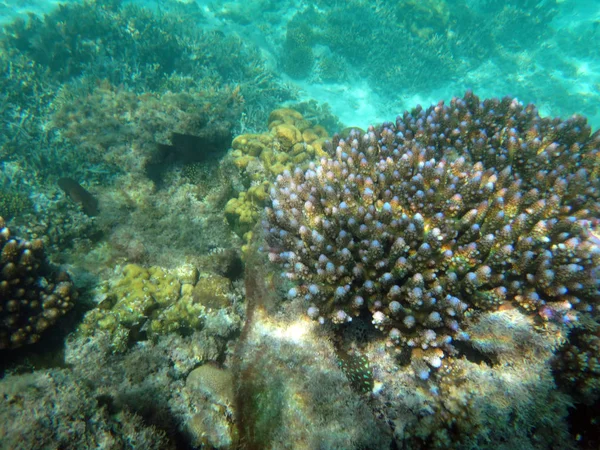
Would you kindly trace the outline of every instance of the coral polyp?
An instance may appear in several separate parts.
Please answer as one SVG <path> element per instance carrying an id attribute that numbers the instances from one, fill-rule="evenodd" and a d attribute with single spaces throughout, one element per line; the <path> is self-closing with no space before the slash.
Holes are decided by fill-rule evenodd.
<path id="1" fill-rule="evenodd" d="M 420 106 L 392 121 L 362 132 L 354 129 L 345 140 L 336 135 L 329 146 L 329 155 L 307 169 L 281 173 L 271 193 L 272 201 L 264 224 L 271 260 L 283 265 L 284 275 L 295 283 L 288 293 L 289 298 L 305 298 L 308 315 L 323 322 L 344 323 L 367 311 L 374 326 L 387 334 L 389 343 L 412 349 L 412 363 L 418 375 L 427 379 L 431 368 L 440 367 L 445 356 L 456 353 L 455 340 L 469 340 L 468 326 L 480 312 L 518 306 L 542 321 L 575 322 L 580 314 L 597 315 L 600 280 L 600 244 L 594 234 L 599 210 L 600 133 L 592 134 L 584 118 L 577 115 L 567 120 L 541 118 L 533 105 L 524 106 L 514 98 L 483 100 L 468 91 L 464 98 L 454 98 L 448 106 L 441 102 L 424 110 Z"/>

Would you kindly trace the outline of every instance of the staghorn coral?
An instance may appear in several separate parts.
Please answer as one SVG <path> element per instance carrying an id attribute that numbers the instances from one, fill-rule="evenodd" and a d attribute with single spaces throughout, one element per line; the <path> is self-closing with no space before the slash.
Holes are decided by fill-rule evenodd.
<path id="1" fill-rule="evenodd" d="M 289 298 L 306 298 L 308 315 L 322 322 L 345 323 L 368 311 L 373 326 L 387 334 L 390 346 L 411 349 L 413 367 L 417 375 L 427 380 L 431 367 L 439 368 L 445 356 L 457 353 L 455 340 L 469 340 L 468 326 L 478 312 L 513 305 L 536 314 L 539 320 L 570 324 L 577 321 L 579 314 L 598 316 L 600 247 L 594 232 L 599 212 L 600 133 L 592 134 L 584 118 L 578 116 L 565 120 L 541 118 L 532 104 L 526 107 L 510 97 L 481 101 L 469 91 L 464 98 L 454 98 L 448 106 L 442 102 L 427 109 L 419 107 L 398 117 L 395 123 L 385 123 L 364 133 L 352 131 L 347 140 L 334 138 L 329 158 L 322 158 L 320 164 L 282 174 L 271 192 L 273 203 L 267 210 L 265 229 L 271 260 L 283 266 L 285 276 L 297 284 L 288 291 Z"/>
<path id="2" fill-rule="evenodd" d="M 0 218 L 0 349 L 15 348 L 38 341 L 42 333 L 56 323 L 58 319 L 69 311 L 73 306 L 78 295 L 66 273 L 54 273 L 49 266 L 45 256 L 43 243 L 39 239 L 28 241 L 12 236 L 2 217 Z"/>

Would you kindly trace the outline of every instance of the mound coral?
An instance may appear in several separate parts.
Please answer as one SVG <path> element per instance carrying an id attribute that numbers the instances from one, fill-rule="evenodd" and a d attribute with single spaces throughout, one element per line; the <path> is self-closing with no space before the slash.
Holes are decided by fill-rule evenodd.
<path id="1" fill-rule="evenodd" d="M 134 264 L 128 264 L 123 268 L 121 277 L 112 285 L 106 287 L 106 297 L 99 307 L 87 313 L 78 332 L 85 336 L 90 336 L 100 330 L 108 331 L 113 339 L 113 346 L 116 351 L 123 349 L 133 330 L 137 331 L 148 321 L 148 332 L 154 334 L 169 332 L 182 328 L 196 328 L 203 322 L 203 306 L 192 304 L 191 291 L 198 275 L 190 276 L 191 280 L 175 276 L 160 267 L 145 268 Z"/>
<path id="2" fill-rule="evenodd" d="M 595 233 L 600 209 L 598 175 L 600 167 L 600 132 L 592 135 L 584 117 L 575 116 L 565 121 L 540 117 L 533 104 L 525 107 L 513 98 L 483 100 L 469 92 L 462 98 L 454 98 L 448 106 L 442 102 L 426 109 L 419 107 L 366 132 L 352 131 L 346 140 L 336 136 L 329 148 L 329 156 L 305 170 L 284 171 L 271 191 L 272 201 L 264 224 L 271 260 L 283 266 L 285 276 L 296 284 L 288 291 L 289 298 L 305 298 L 307 315 L 322 322 L 347 323 L 355 316 L 367 313 L 374 326 L 386 333 L 389 346 L 411 349 L 411 361 L 417 375 L 428 379 L 431 367 L 439 368 L 444 357 L 458 352 L 454 341 L 469 339 L 468 328 L 480 312 L 515 306 L 536 316 L 537 320 L 573 324 L 583 315 L 597 317 L 600 294 L 600 242 Z"/>
<path id="3" fill-rule="evenodd" d="M 166 269 L 159 266 L 145 267 L 135 264 L 126 264 L 120 271 L 120 277 L 101 286 L 99 294 L 103 299 L 97 307 L 87 312 L 78 330 L 78 335 L 87 337 L 106 332 L 110 337 L 112 350 L 117 353 L 125 350 L 128 342 L 167 335 L 171 333 L 188 334 L 200 329 L 215 327 L 224 335 L 237 325 L 237 317 L 231 306 L 239 296 L 230 280 L 216 273 L 208 272 L 200 273 L 193 265 L 185 264 L 175 269 Z M 214 264 L 218 264 L 219 259 L 213 257 Z"/>
<path id="4" fill-rule="evenodd" d="M 10 230 L 0 216 L 0 349 L 15 348 L 38 341 L 42 333 L 56 323 L 58 319 L 71 309 L 77 296 L 69 277 L 66 273 L 54 273 L 49 266 L 45 256 L 43 242 L 38 239 L 30 241 L 11 236 Z"/>
<path id="5" fill-rule="evenodd" d="M 243 134 L 235 138 L 232 143 L 233 152 L 231 154 L 235 165 L 251 185 L 248 189 L 229 201 L 225 209 L 227 219 L 237 233 L 241 236 L 249 233 L 256 223 L 263 208 L 269 199 L 269 192 L 273 179 L 285 171 L 298 167 L 306 168 L 309 162 L 326 155 L 322 147 L 328 136 L 327 131 L 320 125 L 313 126 L 297 111 L 287 108 L 282 108 L 270 112 L 268 123 L 269 132 L 260 134 Z"/>

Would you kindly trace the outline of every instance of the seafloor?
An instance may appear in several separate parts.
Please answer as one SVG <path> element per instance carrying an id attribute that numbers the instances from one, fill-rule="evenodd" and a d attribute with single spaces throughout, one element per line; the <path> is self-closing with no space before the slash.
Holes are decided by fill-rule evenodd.
<path id="1" fill-rule="evenodd" d="M 403 0 L 398 2 L 269 0 L 250 2 L 91 0 L 65 3 L 0 1 L 0 126 L 0 449 L 595 449 L 600 447 L 600 131 L 600 46 L 600 6 L 596 1 L 554 0 Z"/>

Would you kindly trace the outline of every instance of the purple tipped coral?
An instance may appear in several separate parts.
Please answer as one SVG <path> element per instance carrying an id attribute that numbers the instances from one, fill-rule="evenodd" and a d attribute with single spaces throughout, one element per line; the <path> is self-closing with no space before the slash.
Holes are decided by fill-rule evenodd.
<path id="1" fill-rule="evenodd" d="M 310 316 L 340 324 L 368 309 L 374 326 L 388 334 L 390 342 L 412 348 L 413 364 L 424 378 L 429 367 L 440 367 L 442 357 L 455 351 L 453 340 L 468 339 L 467 325 L 474 312 L 513 304 L 538 315 L 542 320 L 575 321 L 580 311 L 597 315 L 600 283 L 600 246 L 594 232 L 600 210 L 600 132 L 592 133 L 584 118 L 577 115 L 567 120 L 540 118 L 535 107 L 510 98 L 481 101 L 469 91 L 465 97 L 406 113 L 394 122 L 371 128 L 365 133 L 353 130 L 346 140 L 335 137 L 329 149 L 330 159 L 323 158 L 318 165 L 279 176 L 272 191 L 273 207 L 267 209 L 266 233 L 271 249 L 270 259 L 283 265 L 286 277 L 297 283 L 288 296 L 305 298 Z"/>

